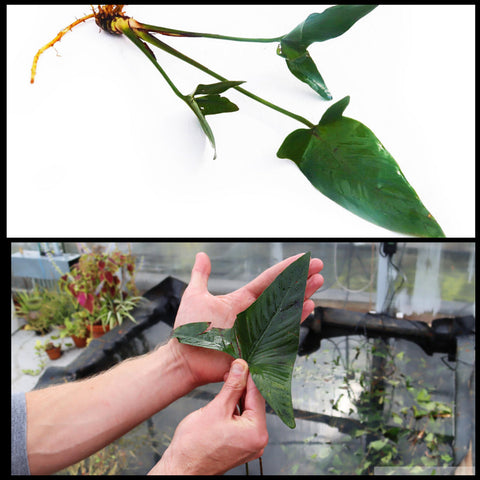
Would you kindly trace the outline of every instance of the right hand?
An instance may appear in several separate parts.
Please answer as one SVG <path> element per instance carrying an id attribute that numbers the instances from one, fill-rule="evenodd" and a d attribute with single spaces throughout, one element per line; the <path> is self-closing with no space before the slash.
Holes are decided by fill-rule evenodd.
<path id="1" fill-rule="evenodd" d="M 242 359 L 238 359 L 233 362 L 227 378 L 220 392 L 210 403 L 187 416 L 178 426 L 170 445 L 164 453 L 161 459 L 148 474 L 181 474 L 204 475 L 222 474 L 234 467 L 253 460 L 261 456 L 268 441 L 268 435 L 266 424 L 265 402 L 249 374 L 247 363 Z M 244 410 L 240 416 L 236 409 L 245 391 Z"/>

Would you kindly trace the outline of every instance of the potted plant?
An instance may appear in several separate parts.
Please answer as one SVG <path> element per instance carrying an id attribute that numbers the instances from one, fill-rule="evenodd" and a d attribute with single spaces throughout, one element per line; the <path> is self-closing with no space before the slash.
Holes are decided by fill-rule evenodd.
<path id="1" fill-rule="evenodd" d="M 25 330 L 32 330 L 39 335 L 44 335 L 50 331 L 50 319 L 44 308 L 44 303 L 41 292 L 38 288 L 31 291 L 17 292 L 15 296 L 15 311 L 16 315 L 22 318 L 26 321 Z"/>
<path id="2" fill-rule="evenodd" d="M 135 261 L 131 253 L 126 254 L 117 249 L 106 253 L 90 251 L 82 255 L 77 263 L 68 274 L 62 276 L 60 280 L 61 288 L 72 296 L 76 301 L 77 310 L 76 315 L 77 319 L 81 319 L 93 338 L 102 335 L 111 328 L 122 323 L 126 318 L 135 321 L 130 312 L 140 299 L 135 283 Z"/>
<path id="3" fill-rule="evenodd" d="M 45 351 L 51 360 L 54 360 L 59 358 L 62 354 L 61 346 L 60 345 L 56 345 L 52 342 L 48 342 L 45 346 Z"/>
<path id="4" fill-rule="evenodd" d="M 64 328 L 59 335 L 63 338 L 69 336 L 73 339 L 74 343 L 77 348 L 84 348 L 87 343 L 87 330 L 86 326 L 81 317 L 77 318 L 73 316 L 71 321 L 68 317 L 65 317 L 64 322 Z"/>
<path id="5" fill-rule="evenodd" d="M 52 360 L 58 359 L 62 353 L 61 345 L 52 342 L 60 337 L 56 336 L 53 336 L 42 343 L 39 339 L 37 340 L 35 347 L 36 353 L 40 358 L 43 352 L 46 352 L 49 358 Z"/>
<path id="6" fill-rule="evenodd" d="M 52 336 L 43 342 L 41 340 L 37 340 L 34 347 L 36 356 L 38 357 L 38 367 L 36 370 L 30 369 L 22 369 L 22 373 L 29 375 L 36 376 L 40 374 L 48 363 L 48 361 L 45 356 L 45 352 L 50 360 L 55 360 L 59 358 L 62 354 L 62 345 L 53 342 L 59 338 L 59 336 Z M 71 346 L 71 344 L 66 344 L 66 346 Z"/>
<path id="7" fill-rule="evenodd" d="M 97 323 L 100 322 L 103 328 L 108 330 L 122 324 L 123 320 L 127 318 L 134 322 L 136 321 L 130 312 L 137 306 L 142 297 L 136 296 L 126 296 L 124 299 L 122 295 L 117 298 L 106 298 L 102 299 L 102 306 L 99 313 Z"/>
<path id="8" fill-rule="evenodd" d="M 43 302 L 42 311 L 49 317 L 50 325 L 54 326 L 60 329 L 64 329 L 64 319 L 72 316 L 77 309 L 75 299 L 67 292 L 61 289 L 58 288 L 54 289 L 43 290 L 41 294 Z"/>

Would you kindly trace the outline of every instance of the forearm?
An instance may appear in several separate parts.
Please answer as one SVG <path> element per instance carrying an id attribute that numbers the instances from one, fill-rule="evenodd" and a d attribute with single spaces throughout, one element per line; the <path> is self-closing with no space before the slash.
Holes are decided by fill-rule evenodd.
<path id="1" fill-rule="evenodd" d="M 180 359 L 172 354 L 169 343 L 146 355 L 128 360 L 97 376 L 89 379 L 51 387 L 27 393 L 27 449 L 31 474 L 45 474 L 52 473 L 83 459 L 107 445 L 174 401 L 189 392 L 194 386 Z"/>

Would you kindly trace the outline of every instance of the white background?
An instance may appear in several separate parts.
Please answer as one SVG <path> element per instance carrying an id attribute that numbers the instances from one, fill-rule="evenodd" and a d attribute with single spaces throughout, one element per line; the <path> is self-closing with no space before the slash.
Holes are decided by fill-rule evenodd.
<path id="1" fill-rule="evenodd" d="M 194 114 L 175 96 L 153 65 L 128 39 L 100 32 L 93 19 L 76 27 L 39 59 L 35 85 L 29 84 L 31 63 L 35 52 L 75 19 L 91 12 L 88 5 L 7 6 L 7 236 L 244 237 L 358 237 L 399 236 L 355 216 L 318 192 L 291 161 L 275 156 L 285 136 L 304 125 L 267 108 L 232 90 L 224 94 L 241 108 L 238 112 L 207 117 L 217 141 L 217 159 L 212 161 L 212 152 Z M 367 125 L 392 154 L 410 183 L 449 237 L 475 236 L 474 97 L 474 6 L 409 6 L 380 6 L 340 37 L 308 48 L 336 101 L 350 94 L 351 102 L 344 114 Z M 324 101 L 289 72 L 283 59 L 276 55 L 276 44 L 250 44 L 215 40 L 162 37 L 164 41 L 230 79 L 248 81 L 243 87 L 316 123 L 331 103 Z M 173 28 L 241 36 L 270 37 L 288 33 L 311 13 L 324 11 L 325 5 L 128 5 L 125 12 L 141 22 Z M 155 48 L 157 59 L 183 93 L 191 93 L 199 83 L 212 83 L 216 80 Z"/>

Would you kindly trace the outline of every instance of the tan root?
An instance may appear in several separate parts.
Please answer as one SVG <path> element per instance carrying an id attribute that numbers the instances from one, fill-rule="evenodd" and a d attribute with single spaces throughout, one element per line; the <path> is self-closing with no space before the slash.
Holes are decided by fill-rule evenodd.
<path id="1" fill-rule="evenodd" d="M 92 5 L 92 13 L 77 20 L 59 32 L 55 38 L 39 49 L 34 58 L 31 70 L 31 78 L 30 83 L 34 84 L 38 60 L 41 54 L 46 50 L 62 39 L 62 37 L 80 23 L 82 23 L 91 18 L 95 18 L 97 25 L 104 30 L 113 34 L 121 34 L 121 32 L 117 30 L 112 22 L 117 18 L 129 18 L 124 14 L 123 9 L 124 5 L 103 5 L 105 6 L 98 5 L 97 12 Z"/>

